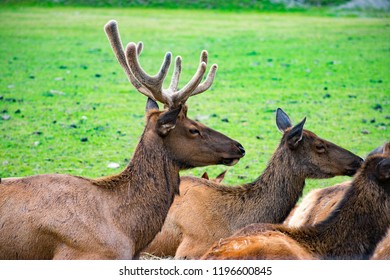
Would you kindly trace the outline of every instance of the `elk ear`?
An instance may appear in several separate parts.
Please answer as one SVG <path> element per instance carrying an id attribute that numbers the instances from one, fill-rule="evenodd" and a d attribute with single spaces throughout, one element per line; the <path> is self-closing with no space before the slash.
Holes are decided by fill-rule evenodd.
<path id="1" fill-rule="evenodd" d="M 390 179 L 390 158 L 386 158 L 388 159 L 384 159 L 377 164 L 376 171 L 377 178 L 381 181 L 385 181 Z"/>
<path id="2" fill-rule="evenodd" d="M 279 130 L 283 133 L 284 133 L 286 129 L 292 126 L 290 118 L 288 116 L 282 109 L 278 108 L 276 114 L 276 123 Z"/>
<path id="3" fill-rule="evenodd" d="M 158 106 L 157 102 L 152 99 L 148 97 L 146 105 L 146 112 L 148 112 L 153 109 L 155 109 L 159 110 L 159 106 Z"/>
<path id="4" fill-rule="evenodd" d="M 188 106 L 187 105 L 183 105 L 182 112 L 185 117 L 187 117 Z"/>
<path id="5" fill-rule="evenodd" d="M 221 183 L 224 178 L 227 171 L 226 169 L 225 171 L 224 171 L 216 177 L 215 181 L 218 183 Z"/>
<path id="6" fill-rule="evenodd" d="M 207 172 L 204 172 L 201 178 L 209 180 L 209 177 Z"/>
<path id="7" fill-rule="evenodd" d="M 175 127 L 177 118 L 182 108 L 181 104 L 180 106 L 174 109 L 168 111 L 160 115 L 157 121 L 157 130 L 159 135 L 161 136 L 165 136 Z"/>
<path id="8" fill-rule="evenodd" d="M 388 142 L 384 144 L 383 147 L 383 154 L 388 155 L 390 155 L 390 142 Z"/>
<path id="9" fill-rule="evenodd" d="M 294 149 L 298 146 L 300 141 L 302 140 L 303 134 L 303 128 L 306 120 L 306 116 L 300 123 L 295 126 L 288 132 L 287 139 L 288 147 L 289 145 L 290 149 Z"/>
<path id="10" fill-rule="evenodd" d="M 384 148 L 385 147 L 382 146 L 378 147 L 370 152 L 367 156 L 367 157 L 378 154 L 383 154 L 384 152 Z"/>

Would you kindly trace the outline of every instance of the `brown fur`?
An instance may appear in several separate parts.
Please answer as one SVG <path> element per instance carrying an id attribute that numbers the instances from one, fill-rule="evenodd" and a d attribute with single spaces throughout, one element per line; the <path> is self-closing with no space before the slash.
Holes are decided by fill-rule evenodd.
<path id="1" fill-rule="evenodd" d="M 329 215 L 336 207 L 345 193 L 345 192 L 349 187 L 351 183 L 350 180 L 342 183 L 329 187 L 321 189 L 316 189 L 309 192 L 303 199 L 299 206 L 295 207 L 293 211 L 289 215 L 284 222 L 284 224 L 290 227 L 299 227 L 305 225 L 312 225 L 320 222 L 326 219 Z"/>
<path id="2" fill-rule="evenodd" d="M 145 255 L 152 255 L 156 257 L 161 257 L 174 256 L 175 252 L 181 241 L 182 234 L 178 230 L 178 228 L 174 225 L 174 221 L 172 219 L 172 215 L 168 215 L 164 223 L 164 229 L 162 230 L 165 234 L 157 234 L 153 242 L 146 247 L 144 251 Z M 210 179 L 206 171 L 201 178 L 215 182 L 219 183 L 223 180 L 226 173 L 226 170 L 213 179 Z M 176 196 L 174 202 L 171 207 L 169 211 L 171 212 L 175 212 L 179 203 L 181 196 Z M 186 191 L 181 183 L 181 192 Z M 181 177 L 186 179 L 187 177 Z"/>
<path id="3" fill-rule="evenodd" d="M 376 260 L 390 260 L 390 228 L 389 228 L 386 235 L 380 242 L 377 246 L 371 259 Z"/>
<path id="4" fill-rule="evenodd" d="M 283 259 L 287 257 L 295 259 L 304 252 L 311 254 L 309 258 L 324 259 L 367 259 L 371 257 L 377 244 L 384 236 L 390 225 L 390 150 L 382 155 L 374 155 L 368 158 L 352 181 L 351 185 L 336 208 L 327 219 L 313 226 L 307 226 L 299 228 L 290 228 L 283 225 L 261 224 L 254 224 L 240 230 L 232 237 L 215 244 L 203 257 L 203 259 L 225 259 L 231 257 L 245 259 L 247 252 L 243 250 L 236 252 L 231 250 L 232 246 L 236 240 L 244 241 L 246 235 L 251 241 L 255 235 L 260 241 L 250 246 L 247 257 L 259 259 Z M 277 256 L 272 248 L 273 243 L 285 238 L 288 246 L 283 243 L 282 248 L 278 248 L 279 254 Z M 291 252 L 291 247 L 299 247 Z M 267 238 L 259 238 L 259 236 L 267 236 Z"/>
<path id="5" fill-rule="evenodd" d="M 326 178 L 357 170 L 362 160 L 357 156 L 329 142 L 318 137 L 310 131 L 302 130 L 302 139 L 294 139 L 290 136 L 298 126 L 286 128 L 282 139 L 262 175 L 254 182 L 235 187 L 229 187 L 214 183 L 204 179 L 189 177 L 181 177 L 180 196 L 176 197 L 161 231 L 146 250 L 147 253 L 163 256 L 171 255 L 175 252 L 175 258 L 200 258 L 212 244 L 221 238 L 229 236 L 239 229 L 249 224 L 259 222 L 282 223 L 300 196 L 305 183 L 305 178 Z M 321 147 L 320 151 L 315 147 Z M 299 125 L 303 128 L 303 123 Z"/>
<path id="6" fill-rule="evenodd" d="M 314 259 L 312 255 L 300 246 L 291 238 L 279 232 L 266 231 L 261 235 L 243 236 L 233 237 L 222 239 L 202 258 L 210 260 L 214 259 L 223 260 L 254 260 L 258 259 L 267 260 L 272 260 L 276 259 L 285 260 L 291 260 Z"/>

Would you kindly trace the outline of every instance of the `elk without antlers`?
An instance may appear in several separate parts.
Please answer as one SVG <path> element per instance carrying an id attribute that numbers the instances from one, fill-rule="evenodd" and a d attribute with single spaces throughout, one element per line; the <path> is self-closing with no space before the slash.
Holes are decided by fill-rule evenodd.
<path id="1" fill-rule="evenodd" d="M 205 90 L 210 86 L 217 66 L 212 68 L 211 74 L 204 84 L 198 85 L 205 67 L 204 60 L 196 76 L 183 90 L 170 93 L 153 86 L 153 82 L 161 85 L 167 70 L 147 80 L 136 59 L 132 59 L 132 43 L 127 49 L 127 58 L 123 54 L 115 21 L 110 21 L 105 28 L 113 49 L 132 84 L 142 93 L 148 96 L 145 128 L 129 164 L 121 173 L 103 178 L 92 179 L 69 175 L 55 174 L 48 174 L 5 180 L 0 186 L 0 259 L 131 259 L 137 257 L 160 230 L 175 195 L 179 190 L 179 171 L 188 168 L 217 164 L 234 165 L 246 152 L 238 142 L 187 117 L 187 108 L 184 103 L 190 96 Z M 163 111 L 158 111 L 158 105 L 154 100 L 163 102 L 168 108 Z M 174 90 L 180 73 L 177 69 L 172 88 Z M 202 59 L 207 60 L 205 51 Z M 162 68 L 169 64 L 167 59 Z M 139 44 L 138 54 L 141 48 Z"/>

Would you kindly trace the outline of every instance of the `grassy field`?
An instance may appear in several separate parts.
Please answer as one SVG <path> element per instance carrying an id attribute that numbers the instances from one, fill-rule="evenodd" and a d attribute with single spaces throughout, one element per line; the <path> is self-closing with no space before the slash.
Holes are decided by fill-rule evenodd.
<path id="1" fill-rule="evenodd" d="M 390 140 L 390 21 L 388 17 L 376 18 L 360 18 L 313 15 L 309 13 L 271 13 L 136 9 L 8 7 L 0 6 L 0 52 L 0 177 L 23 176 L 41 173 L 65 173 L 93 177 L 116 173 L 125 167 L 132 155 L 144 126 L 144 107 L 146 98 L 133 89 L 115 58 L 103 30 L 104 24 L 111 19 L 117 19 L 124 44 L 130 41 L 144 41 L 144 49 L 140 61 L 148 73 L 157 72 L 165 52 L 169 51 L 183 58 L 182 82 L 187 81 L 196 71 L 201 50 L 208 49 L 210 64 L 217 63 L 219 68 L 212 90 L 189 99 L 189 116 L 242 142 L 248 154 L 235 166 L 229 168 L 225 181 L 232 185 L 251 181 L 259 176 L 282 136 L 275 126 L 275 109 L 280 107 L 287 112 L 295 123 L 307 116 L 307 129 L 364 157 L 370 150 Z M 212 177 L 224 170 L 225 166 L 212 166 L 184 172 L 198 176 L 207 171 Z M 326 186 L 348 179 L 339 177 L 327 180 L 309 180 L 306 189 Z M 107 168 L 111 161 L 120 164 L 118 169 Z"/>

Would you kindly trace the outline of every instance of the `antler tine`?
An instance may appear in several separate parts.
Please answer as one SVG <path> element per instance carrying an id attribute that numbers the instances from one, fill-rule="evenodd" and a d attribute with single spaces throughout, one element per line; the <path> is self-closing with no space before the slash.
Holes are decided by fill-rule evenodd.
<path id="1" fill-rule="evenodd" d="M 127 63 L 131 71 L 138 81 L 144 85 L 151 93 L 153 97 L 150 98 L 161 102 L 165 104 L 167 103 L 167 101 L 164 94 L 163 95 L 162 85 L 168 71 L 171 61 L 171 53 L 167 52 L 164 59 L 159 72 L 154 76 L 149 76 L 142 68 L 139 63 L 137 53 L 137 46 L 132 42 L 127 45 L 126 50 L 126 55 Z"/>
<path id="2" fill-rule="evenodd" d="M 141 93 L 149 97 L 153 98 L 153 97 L 149 90 L 142 85 L 135 77 L 128 66 L 126 60 L 125 55 L 120 37 L 116 20 L 110 20 L 104 27 L 107 36 L 111 45 L 113 51 L 119 63 L 122 67 L 126 74 L 129 80 L 136 89 Z M 137 48 L 138 56 L 142 50 L 142 42 L 139 42 Z"/>
<path id="3" fill-rule="evenodd" d="M 192 96 L 199 94 L 209 89 L 213 82 L 218 68 L 217 64 L 213 64 L 209 71 L 209 72 L 205 81 L 198 86 L 191 95 Z"/>
<path id="4" fill-rule="evenodd" d="M 196 73 L 195 74 L 191 80 L 179 91 L 173 94 L 172 95 L 171 97 L 173 105 L 176 106 L 180 104 L 184 104 L 186 101 L 192 94 L 202 80 L 204 74 L 206 69 L 206 62 L 202 61 L 199 66 Z"/>
<path id="5" fill-rule="evenodd" d="M 137 43 L 137 54 L 139 57 L 142 52 L 143 48 L 143 44 L 141 41 Z"/>
<path id="6" fill-rule="evenodd" d="M 202 84 L 199 84 L 202 80 L 205 72 L 208 59 L 208 54 L 206 50 L 202 50 L 200 57 L 200 64 L 198 70 L 194 76 L 187 85 L 174 95 L 172 97 L 174 105 L 180 103 L 184 104 L 189 97 L 203 92 L 208 89 L 211 85 L 214 79 L 217 68 L 217 66 L 215 63 L 210 70 L 206 79 Z"/>
<path id="7" fill-rule="evenodd" d="M 207 65 L 208 59 L 208 52 L 205 50 L 204 49 L 201 53 L 200 61 L 203 62 L 205 62 Z"/>
<path id="8" fill-rule="evenodd" d="M 177 56 L 174 70 L 172 77 L 172 79 L 169 88 L 171 91 L 172 92 L 176 92 L 178 87 L 179 80 L 181 72 L 181 64 L 182 60 L 180 56 Z"/>

